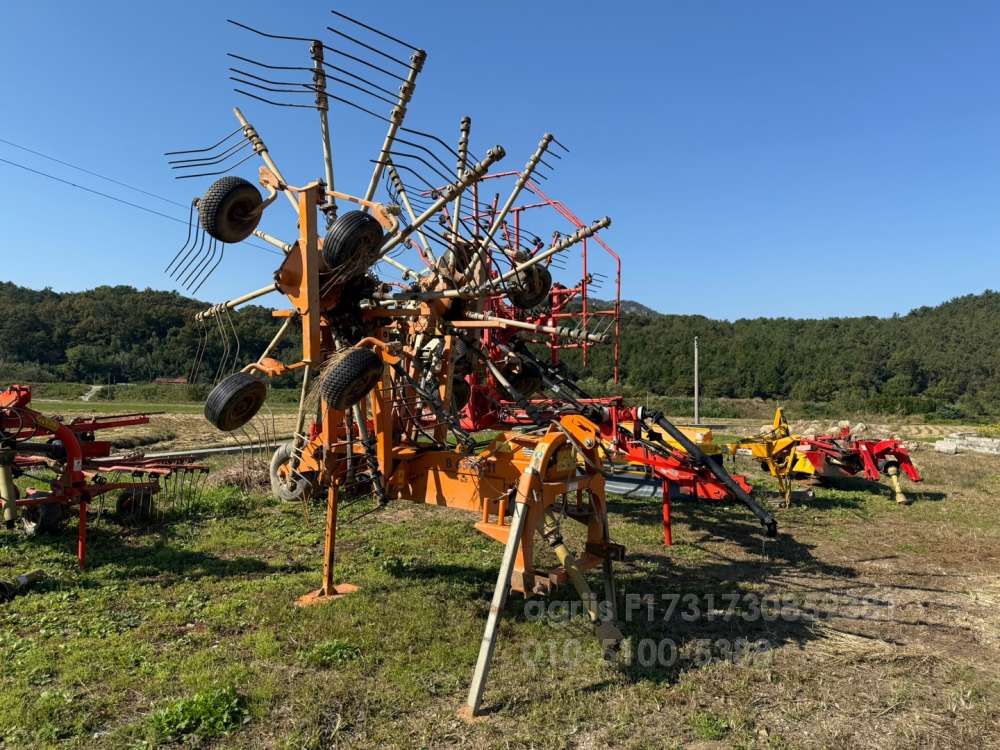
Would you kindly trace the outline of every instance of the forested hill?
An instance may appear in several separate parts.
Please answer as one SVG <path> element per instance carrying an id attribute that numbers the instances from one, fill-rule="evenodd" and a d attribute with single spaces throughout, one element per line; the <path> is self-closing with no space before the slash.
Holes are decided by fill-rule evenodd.
<path id="1" fill-rule="evenodd" d="M 621 363 L 623 381 L 639 390 L 672 395 L 691 394 L 693 337 L 699 336 L 702 393 L 717 397 L 764 397 L 838 402 L 854 408 L 871 408 L 881 411 L 941 411 L 947 405 L 968 414 L 1000 414 L 1000 293 L 989 291 L 960 297 L 935 307 L 922 307 L 890 318 L 864 317 L 816 319 L 764 318 L 718 321 L 699 316 L 668 315 L 630 316 L 624 326 Z M 588 373 L 600 381 L 611 377 L 607 361 L 596 357 Z"/>
<path id="2" fill-rule="evenodd" d="M 700 336 L 702 393 L 715 397 L 793 398 L 916 411 L 955 407 L 968 414 L 1000 413 L 1000 293 L 989 291 L 890 318 L 863 317 L 808 320 L 758 318 L 725 322 L 698 316 L 660 315 L 640 306 L 623 321 L 622 374 L 626 387 L 667 395 L 690 395 L 692 376 L 692 339 Z M 74 293 L 31 290 L 0 282 L 0 380 L 142 381 L 162 376 L 186 376 L 198 351 L 201 331 L 191 318 L 207 304 L 172 293 L 119 286 Z M 266 308 L 247 306 L 231 316 L 243 360 L 261 351 L 277 327 Z M 210 380 L 226 350 L 216 325 L 204 357 L 202 375 Z M 583 376 L 605 384 L 611 377 L 609 356 L 596 352 L 588 368 L 580 368 Z M 231 330 L 229 356 L 233 356 L 236 339 Z"/>

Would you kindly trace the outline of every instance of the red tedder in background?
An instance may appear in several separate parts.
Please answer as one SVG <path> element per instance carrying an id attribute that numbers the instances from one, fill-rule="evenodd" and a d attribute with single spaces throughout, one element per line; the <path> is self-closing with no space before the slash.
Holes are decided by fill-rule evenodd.
<path id="1" fill-rule="evenodd" d="M 44 415 L 30 408 L 31 390 L 29 386 L 14 385 L 0 393 L 0 488 L 6 528 L 12 529 L 19 513 L 31 529 L 49 532 L 56 531 L 75 505 L 79 516 L 77 551 L 79 567 L 85 566 L 88 505 L 107 493 L 118 492 L 118 511 L 148 511 L 154 494 L 161 490 L 161 480 L 178 473 L 205 476 L 207 467 L 178 460 L 165 462 L 142 458 L 125 458 L 102 462 L 111 456 L 111 442 L 95 440 L 95 431 L 147 424 L 151 418 L 145 413 L 74 418 L 70 421 Z M 13 481 L 19 476 L 27 476 L 49 485 L 47 490 L 28 489 L 24 498 Z M 143 481 L 109 481 L 108 476 L 115 478 L 121 474 L 128 474 Z M 56 474 L 52 480 L 30 474 L 39 468 Z"/>
<path id="2" fill-rule="evenodd" d="M 913 482 L 923 481 L 921 475 L 913 463 L 907 450 L 900 440 L 893 438 L 876 440 L 872 439 L 852 438 L 850 427 L 845 425 L 836 436 L 826 435 L 802 439 L 797 450 L 807 458 L 814 469 L 816 476 L 833 478 L 854 476 L 860 473 L 869 481 L 879 481 L 882 474 L 888 476 L 893 486 L 896 502 L 902 504 L 910 503 L 899 484 L 898 477 L 901 469 Z"/>

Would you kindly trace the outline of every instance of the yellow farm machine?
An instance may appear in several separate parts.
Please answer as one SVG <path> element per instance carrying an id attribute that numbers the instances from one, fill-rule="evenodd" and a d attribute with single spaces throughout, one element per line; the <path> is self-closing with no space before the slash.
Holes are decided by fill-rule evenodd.
<path id="1" fill-rule="evenodd" d="M 829 480 L 861 474 L 867 480 L 877 482 L 883 474 L 888 477 L 892 485 L 896 503 L 903 504 L 911 503 L 898 483 L 901 470 L 911 481 L 920 482 L 922 478 L 902 441 L 892 437 L 876 440 L 853 437 L 849 426 L 844 426 L 838 434 L 807 437 L 793 434 L 780 406 L 776 410 L 771 428 L 744 440 L 722 446 L 729 455 L 748 455 L 760 463 L 761 467 L 777 480 L 780 492 L 787 506 L 791 504 L 793 481 L 801 479 Z"/>

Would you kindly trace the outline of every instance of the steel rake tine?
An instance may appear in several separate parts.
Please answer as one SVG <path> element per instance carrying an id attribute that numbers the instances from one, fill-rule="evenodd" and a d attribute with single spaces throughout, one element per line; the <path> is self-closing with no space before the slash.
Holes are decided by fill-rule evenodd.
<path id="1" fill-rule="evenodd" d="M 189 207 L 188 226 L 187 236 L 182 246 L 177 252 L 168 265 L 164 270 L 164 273 L 169 273 L 170 269 L 173 265 L 175 261 L 179 258 L 186 248 L 192 237 L 192 232 L 194 212 L 197 201 L 197 198 L 191 202 Z"/>
<path id="2" fill-rule="evenodd" d="M 171 278 L 178 282 L 186 274 L 188 270 L 199 258 L 203 257 L 205 247 L 206 237 L 210 243 L 215 239 L 210 237 L 207 232 L 202 231 L 200 234 L 200 240 L 197 246 L 197 251 L 193 253 L 189 252 L 190 257 L 184 265 L 175 269 L 175 271 L 171 274 Z M 194 250 L 194 244 L 191 249 Z"/>
<path id="3" fill-rule="evenodd" d="M 382 57 L 398 64 L 405 68 L 409 68 L 409 63 L 385 52 L 360 40 L 330 26 L 326 26 L 327 30 L 364 48 Z"/>
<path id="4" fill-rule="evenodd" d="M 200 261 L 196 263 L 184 279 L 180 283 L 186 290 L 190 291 L 192 279 L 199 277 L 202 270 L 210 264 L 216 255 L 218 242 L 213 236 L 209 241 L 208 250 Z"/>
<path id="5" fill-rule="evenodd" d="M 198 321 L 199 341 L 195 356 L 188 374 L 188 383 L 191 384 L 195 383 L 198 377 L 208 341 L 208 330 L 204 321 L 200 319 Z"/>
<path id="6" fill-rule="evenodd" d="M 223 342 L 223 353 L 216 372 L 215 378 L 213 382 L 217 383 L 222 377 L 229 357 L 230 345 L 228 333 L 225 329 L 221 320 L 221 316 L 214 316 L 214 317 Z"/>
<path id="7" fill-rule="evenodd" d="M 201 252 L 200 248 L 204 246 L 205 237 L 207 233 L 204 233 L 201 228 L 200 219 L 195 224 L 194 236 L 191 245 L 180 260 L 176 261 L 176 266 L 173 261 L 174 269 L 167 275 L 172 279 L 176 281 L 182 272 L 182 263 L 185 270 L 190 263 L 189 257 L 197 257 Z"/>
<path id="8" fill-rule="evenodd" d="M 229 173 L 244 163 L 257 155 L 256 152 L 252 152 L 246 156 L 246 157 L 222 170 L 209 172 L 202 172 L 194 174 L 175 175 L 175 179 L 189 179 L 208 176 L 214 176 Z"/>
<path id="9" fill-rule="evenodd" d="M 207 271 L 199 283 L 191 292 L 192 295 L 196 294 L 199 290 L 215 271 L 221 263 L 224 257 L 225 244 L 220 242 L 219 245 L 220 250 L 218 259 L 214 265 Z"/>
<path id="10" fill-rule="evenodd" d="M 215 144 L 206 148 L 181 150 L 164 152 L 163 156 L 167 156 L 196 153 L 203 153 L 212 151 L 236 135 L 242 132 L 242 127 L 236 129 Z"/>
<path id="11" fill-rule="evenodd" d="M 239 365 L 239 355 L 241 347 L 241 343 L 238 332 L 232 319 L 230 308 L 224 308 L 224 314 L 227 321 L 232 332 L 236 346 L 233 356 L 233 365 L 232 372 L 234 372 Z"/>
<path id="12" fill-rule="evenodd" d="M 168 161 L 172 169 L 176 170 L 180 169 L 197 168 L 214 165 L 224 161 L 244 148 L 249 145 L 249 141 L 244 140 L 226 149 L 221 153 L 206 157 L 192 159 L 174 160 Z"/>

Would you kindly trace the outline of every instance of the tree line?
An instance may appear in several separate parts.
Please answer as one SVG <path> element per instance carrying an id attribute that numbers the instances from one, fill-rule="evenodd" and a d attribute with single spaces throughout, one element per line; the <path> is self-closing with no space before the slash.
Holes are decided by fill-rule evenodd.
<path id="1" fill-rule="evenodd" d="M 621 386 L 633 392 L 667 396 L 690 396 L 693 378 L 692 343 L 696 335 L 700 341 L 702 394 L 718 398 L 769 398 L 837 402 L 851 408 L 970 416 L 1000 413 L 1000 349 L 1000 293 L 989 291 L 887 318 L 869 316 L 820 319 L 763 318 L 720 321 L 698 316 L 656 314 L 641 310 L 624 316 L 621 352 Z M 115 285 L 71 293 L 29 289 L 0 282 L 0 377 L 5 381 L 145 382 L 160 377 L 195 377 L 198 382 L 211 382 L 219 369 L 245 362 L 262 351 L 280 324 L 267 308 L 249 305 L 223 320 L 199 325 L 193 315 L 208 305 L 175 293 Z M 575 351 L 565 358 L 568 365 L 600 390 L 614 391 L 608 348 L 595 350 L 586 368 Z M 299 343 L 294 335 L 279 348 L 278 356 L 292 358 Z"/>

